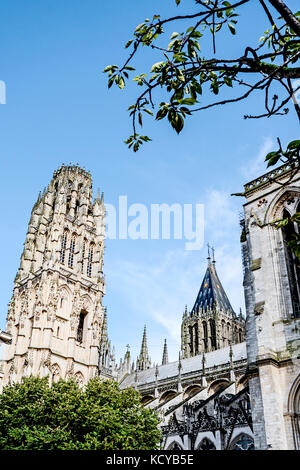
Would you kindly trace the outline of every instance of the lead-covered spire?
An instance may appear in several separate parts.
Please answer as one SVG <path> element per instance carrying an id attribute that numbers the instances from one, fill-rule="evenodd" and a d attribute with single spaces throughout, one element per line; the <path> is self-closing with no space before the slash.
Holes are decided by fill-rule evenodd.
<path id="1" fill-rule="evenodd" d="M 199 291 L 194 305 L 191 314 L 197 314 L 206 313 L 210 309 L 217 307 L 221 311 L 234 317 L 236 316 L 234 311 L 223 287 L 217 273 L 215 265 L 215 258 L 213 253 L 213 260 L 211 263 L 210 252 L 210 246 L 209 248 L 208 265 Z"/>

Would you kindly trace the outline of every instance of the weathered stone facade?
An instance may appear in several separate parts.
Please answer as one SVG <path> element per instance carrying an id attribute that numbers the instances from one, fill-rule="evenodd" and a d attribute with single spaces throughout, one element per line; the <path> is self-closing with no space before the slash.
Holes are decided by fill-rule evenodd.
<path id="1" fill-rule="evenodd" d="M 299 429 L 300 391 L 300 357 L 299 262 L 287 244 L 294 233 L 299 231 L 297 223 L 290 223 L 279 229 L 271 222 L 284 218 L 299 211 L 300 195 L 300 175 L 298 170 L 283 166 L 245 185 L 245 195 L 247 200 L 244 206 L 245 219 L 242 223 L 243 230 L 241 239 L 244 265 L 244 283 L 247 314 L 246 329 L 249 385 L 250 391 L 255 443 L 256 449 L 300 449 Z"/>
<path id="2" fill-rule="evenodd" d="M 92 202 L 92 184 L 91 175 L 77 166 L 63 166 L 54 172 L 52 181 L 33 207 L 19 269 L 15 279 L 13 295 L 9 305 L 6 331 L 12 334 L 12 344 L 6 347 L 3 360 L 3 383 L 20 380 L 22 376 L 31 374 L 41 376 L 50 375 L 50 380 L 55 380 L 73 375 L 81 384 L 86 383 L 91 377 L 98 374 L 98 354 L 103 318 L 102 298 L 105 291 L 105 282 L 103 274 L 103 262 L 105 227 L 104 222 L 105 212 L 103 198 L 99 196 Z"/>

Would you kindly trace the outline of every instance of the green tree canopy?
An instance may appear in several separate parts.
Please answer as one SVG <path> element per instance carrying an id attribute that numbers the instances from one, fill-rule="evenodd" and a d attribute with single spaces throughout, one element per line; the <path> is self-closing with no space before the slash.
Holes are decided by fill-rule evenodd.
<path id="1" fill-rule="evenodd" d="M 0 396 L 0 450 L 128 450 L 137 449 L 148 450 L 157 448 L 159 444 L 161 435 L 157 427 L 159 420 L 154 411 L 145 408 L 141 405 L 140 394 L 133 389 L 129 389 L 120 391 L 117 383 L 112 381 L 102 381 L 98 378 L 91 379 L 85 388 L 80 388 L 74 380 L 61 380 L 50 387 L 47 378 L 30 377 L 17 384 L 6 386 Z"/>

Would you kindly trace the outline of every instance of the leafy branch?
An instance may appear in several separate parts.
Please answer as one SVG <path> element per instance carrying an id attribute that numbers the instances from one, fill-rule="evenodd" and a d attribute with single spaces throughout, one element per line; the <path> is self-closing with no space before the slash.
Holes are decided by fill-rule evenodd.
<path id="1" fill-rule="evenodd" d="M 246 47 L 241 55 L 229 59 L 215 56 L 217 48 L 217 38 L 225 28 L 235 38 L 237 34 L 238 20 L 240 14 L 246 14 L 244 9 L 250 0 L 234 2 L 215 0 L 194 0 L 200 11 L 193 14 L 179 15 L 163 19 L 158 15 L 154 15 L 152 19 L 146 19 L 136 27 L 132 38 L 126 43 L 125 47 L 133 49 L 122 66 L 110 65 L 103 70 L 108 74 L 108 86 L 116 85 L 123 90 L 131 72 L 135 70 L 132 63 L 141 46 L 149 47 L 162 54 L 162 60 L 152 65 L 148 73 L 142 73 L 133 78 L 137 85 L 143 89 L 136 99 L 135 103 L 128 108 L 132 122 L 132 133 L 125 143 L 136 152 L 140 145 L 151 140 L 148 136 L 138 134 L 137 126 L 142 127 L 145 113 L 152 116 L 158 121 L 166 118 L 178 134 L 182 131 L 186 118 L 197 112 L 214 107 L 247 99 L 254 92 L 264 93 L 264 111 L 254 115 L 244 114 L 245 119 L 258 119 L 263 117 L 282 116 L 289 112 L 288 104 L 292 99 L 297 116 L 300 121 L 300 110 L 295 98 L 295 93 L 300 89 L 300 85 L 294 90 L 291 80 L 300 77 L 300 67 L 296 66 L 300 53 L 299 33 L 300 29 L 300 12 L 292 13 L 281 0 L 273 0 L 269 2 L 280 17 L 274 20 L 274 16 L 264 0 L 258 1 L 270 26 L 256 43 Z M 165 37 L 164 26 L 168 24 L 181 24 L 181 20 L 194 20 L 195 22 L 184 31 L 171 33 L 168 44 L 162 43 Z M 199 98 L 219 95 L 246 87 L 244 92 L 199 106 Z M 201 51 L 203 41 L 207 35 L 211 37 L 213 56 L 209 57 Z M 160 90 L 166 92 L 168 99 L 155 103 L 154 96 Z M 175 0 L 178 7 L 182 0 Z M 278 92 L 278 85 L 281 90 L 281 97 Z"/>

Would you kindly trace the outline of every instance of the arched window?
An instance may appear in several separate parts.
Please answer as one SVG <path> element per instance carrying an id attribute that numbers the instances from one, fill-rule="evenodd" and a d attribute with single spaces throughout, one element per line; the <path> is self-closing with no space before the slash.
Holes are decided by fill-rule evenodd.
<path id="1" fill-rule="evenodd" d="M 84 338 L 84 332 L 86 320 L 87 312 L 83 310 L 80 313 L 79 317 L 79 321 L 77 331 L 77 341 L 80 343 L 82 343 Z"/>
<path id="2" fill-rule="evenodd" d="M 181 446 L 176 442 L 172 442 L 169 446 L 167 450 L 183 450 Z"/>
<path id="3" fill-rule="evenodd" d="M 198 354 L 199 350 L 199 341 L 198 337 L 199 339 L 198 332 L 198 325 L 197 322 L 194 326 L 194 336 L 195 354 Z"/>
<path id="4" fill-rule="evenodd" d="M 296 318 L 300 316 L 300 260 L 295 255 L 289 243 L 299 234 L 299 228 L 297 223 L 290 221 L 288 224 L 282 227 L 283 240 L 284 244 L 286 261 L 288 274 L 291 297 L 293 310 L 293 314 Z M 284 220 L 292 215 L 284 208 L 283 215 Z M 297 212 L 300 212 L 300 208 L 298 204 Z"/>
<path id="5" fill-rule="evenodd" d="M 246 434 L 240 434 L 233 442 L 230 446 L 230 450 L 254 450 L 254 442 L 253 438 Z"/>
<path id="6" fill-rule="evenodd" d="M 300 447 L 300 375 L 298 375 L 292 386 L 289 394 L 288 403 L 288 413 L 290 417 L 291 421 L 292 432 L 294 440 L 294 449 L 299 451 Z"/>
<path id="7" fill-rule="evenodd" d="M 198 450 L 216 450 L 216 447 L 213 442 L 209 439 L 205 437 L 204 437 L 200 443 L 199 447 L 198 445 Z"/>
<path id="8" fill-rule="evenodd" d="M 83 241 L 82 253 L 81 270 L 82 274 L 84 272 L 85 256 L 86 248 L 87 244 L 87 240 L 85 238 Z"/>
<path id="9" fill-rule="evenodd" d="M 221 322 L 221 326 L 222 340 L 222 344 L 224 348 L 226 345 L 226 333 L 225 322 L 223 319 Z"/>
<path id="10" fill-rule="evenodd" d="M 231 343 L 232 341 L 231 326 L 229 322 L 227 324 L 227 335 L 228 345 L 230 341 Z"/>
<path id="11" fill-rule="evenodd" d="M 72 268 L 73 268 L 74 258 L 75 249 L 76 239 L 76 235 L 74 234 L 73 233 L 70 241 L 70 245 L 68 261 L 68 266 Z"/>
<path id="12" fill-rule="evenodd" d="M 67 215 L 70 211 L 71 203 L 71 196 L 68 196 L 66 202 L 66 213 Z"/>
<path id="13" fill-rule="evenodd" d="M 210 332 L 211 338 L 210 336 L 211 342 L 211 347 L 213 350 L 216 349 L 216 334 L 215 321 L 212 319 L 209 320 L 210 326 Z"/>
<path id="14" fill-rule="evenodd" d="M 190 340 L 189 345 L 190 349 L 190 353 L 193 354 L 194 350 L 193 345 L 193 327 L 191 326 L 189 326 L 189 338 Z"/>
<path id="15" fill-rule="evenodd" d="M 243 334 L 241 329 L 239 329 L 239 342 L 241 343 L 243 340 Z"/>
<path id="16" fill-rule="evenodd" d="M 93 255 L 94 245 L 92 242 L 89 247 L 88 257 L 87 260 L 87 276 L 90 277 L 92 276 L 92 269 Z"/>
<path id="17" fill-rule="evenodd" d="M 84 377 L 82 373 L 81 372 L 77 372 L 75 375 L 75 380 L 81 388 L 84 384 Z"/>
<path id="18" fill-rule="evenodd" d="M 203 337 L 204 345 L 204 350 L 207 351 L 208 347 L 208 337 L 207 324 L 204 320 L 202 324 L 203 328 L 204 338 Z"/>
<path id="19" fill-rule="evenodd" d="M 61 374 L 60 367 L 56 364 L 55 363 L 52 367 L 52 382 L 56 383 L 61 378 Z"/>
<path id="20" fill-rule="evenodd" d="M 238 343 L 238 330 L 237 326 L 235 326 L 234 331 L 234 342 L 235 344 Z"/>
<path id="21" fill-rule="evenodd" d="M 78 199 L 77 198 L 75 205 L 74 211 L 75 215 L 75 217 L 78 212 L 80 204 Z"/>
<path id="22" fill-rule="evenodd" d="M 65 257 L 67 242 L 68 234 L 68 230 L 65 230 L 62 236 L 61 244 L 60 261 L 63 265 L 65 261 Z"/>

